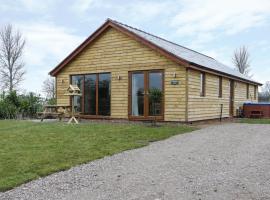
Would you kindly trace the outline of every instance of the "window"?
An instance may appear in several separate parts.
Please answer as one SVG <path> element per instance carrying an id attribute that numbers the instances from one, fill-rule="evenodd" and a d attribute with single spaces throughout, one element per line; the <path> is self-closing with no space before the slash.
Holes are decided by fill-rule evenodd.
<path id="1" fill-rule="evenodd" d="M 163 84 L 163 73 L 161 72 L 149 72 L 149 78 L 148 82 L 149 86 L 149 101 L 148 99 L 149 107 L 149 115 L 154 116 L 161 115 L 162 96 Z"/>
<path id="2" fill-rule="evenodd" d="M 201 73 L 200 76 L 200 96 L 205 96 L 205 73 Z"/>
<path id="3" fill-rule="evenodd" d="M 71 77 L 71 82 L 73 85 L 77 85 L 80 89 L 82 92 L 83 85 L 83 81 L 84 77 L 81 75 L 76 75 Z M 74 108 L 76 112 L 81 112 L 82 110 L 82 100 L 81 96 L 74 96 Z"/>
<path id="4" fill-rule="evenodd" d="M 137 73 L 132 73 L 132 80 L 131 78 L 132 86 L 132 115 L 135 116 L 144 116 L 145 100 L 144 96 L 145 86 L 145 73 L 141 72 Z"/>
<path id="5" fill-rule="evenodd" d="M 247 84 L 246 87 L 246 99 L 249 99 L 249 84 Z"/>
<path id="6" fill-rule="evenodd" d="M 110 88 L 111 78 L 110 74 L 106 73 L 107 74 L 99 74 L 98 83 L 98 115 L 110 115 L 110 96 L 111 96 L 110 92 Z"/>
<path id="7" fill-rule="evenodd" d="M 222 98 L 222 78 L 223 77 L 219 76 L 219 83 L 218 87 L 219 85 L 218 93 L 218 97 L 221 98 Z"/>
<path id="8" fill-rule="evenodd" d="M 254 98 L 256 101 L 257 97 L 257 88 L 254 84 Z"/>
<path id="9" fill-rule="evenodd" d="M 84 88 L 84 113 L 90 115 L 95 115 L 96 113 L 96 84 L 97 78 L 96 74 L 91 74 L 89 75 L 85 75 Z"/>
<path id="10" fill-rule="evenodd" d="M 82 96 L 83 97 L 75 97 L 74 102 L 75 107 L 77 112 L 83 112 L 84 114 L 91 115 L 96 115 L 109 116 L 110 114 L 110 99 L 111 93 L 110 95 L 111 74 L 109 73 L 101 73 L 99 74 L 92 74 L 82 75 L 76 76 L 78 75 L 71 76 L 72 85 L 73 84 L 77 84 L 81 90 Z"/>
<path id="11" fill-rule="evenodd" d="M 163 97 L 164 91 L 163 93 L 164 82 L 163 78 L 164 74 L 163 70 L 148 70 L 146 71 L 135 71 L 129 72 L 129 113 L 130 117 L 138 117 L 142 118 L 154 117 L 152 116 L 158 117 L 155 119 L 161 118 L 163 114 L 163 110 L 164 106 L 163 107 L 164 100 L 163 102 Z"/>

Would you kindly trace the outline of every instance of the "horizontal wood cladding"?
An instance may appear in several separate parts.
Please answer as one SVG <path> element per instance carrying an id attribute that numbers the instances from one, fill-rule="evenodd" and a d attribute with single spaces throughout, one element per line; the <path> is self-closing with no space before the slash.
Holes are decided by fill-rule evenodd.
<path id="1" fill-rule="evenodd" d="M 235 82 L 235 89 L 234 106 L 234 115 L 236 115 L 236 110 L 240 108 L 238 107 L 242 107 L 244 102 L 258 102 L 258 101 L 257 97 L 255 100 L 254 95 L 254 88 L 257 87 L 257 86 L 249 84 L 248 89 L 249 87 L 249 93 L 248 97 L 250 98 L 247 98 L 247 83 L 239 82 Z"/>
<path id="2" fill-rule="evenodd" d="M 111 118 L 128 119 L 128 72 L 131 71 L 143 70 L 164 69 L 164 112 L 165 110 L 164 119 L 166 121 L 185 121 L 185 68 L 161 55 L 155 51 L 130 38 L 122 33 L 110 27 L 105 33 L 82 51 L 79 55 L 57 74 L 57 104 L 69 104 L 69 98 L 64 95 L 69 84 L 69 76 L 73 74 L 83 74 L 94 73 L 111 72 Z M 180 85 L 171 85 L 171 80 L 178 80 Z M 176 73 L 176 78 L 172 77 L 174 73 Z M 118 80 L 117 76 L 121 76 L 121 80 Z"/>
<path id="3" fill-rule="evenodd" d="M 199 120 L 219 118 L 220 116 L 221 104 L 223 104 L 223 110 L 222 117 L 229 117 L 230 84 L 228 78 L 222 76 L 222 98 L 219 97 L 219 76 L 206 73 L 205 87 L 206 87 L 204 98 L 200 96 L 200 72 L 195 70 L 189 70 L 188 75 L 188 121 L 195 121 Z M 257 99 L 254 98 L 254 88 L 258 86 L 249 84 L 249 99 L 246 98 L 246 91 L 247 83 L 240 82 L 235 80 L 234 95 L 234 116 L 237 114 L 236 111 L 240 107 L 242 107 L 244 102 L 257 102 Z"/>
<path id="4" fill-rule="evenodd" d="M 69 84 L 70 75 L 75 74 L 83 74 L 111 72 L 111 118 L 128 119 L 128 71 L 134 71 L 160 69 L 164 70 L 164 121 L 192 121 L 219 118 L 221 104 L 223 104 L 223 117 L 229 117 L 229 107 L 230 89 L 229 78 L 222 76 L 222 98 L 219 97 L 219 76 L 213 74 L 205 73 L 205 96 L 200 97 L 200 71 L 189 69 L 186 72 L 186 68 L 168 59 L 157 52 L 129 37 L 113 28 L 110 28 L 99 37 L 99 38 L 89 45 L 57 74 L 57 104 L 69 104 L 69 97 L 64 95 Z M 257 102 L 258 90 L 257 88 L 255 97 L 254 95 L 254 89 L 258 86 L 252 85 L 249 86 L 249 99 L 246 98 L 246 87 L 247 83 L 235 81 L 234 96 L 234 115 L 236 115 L 236 110 L 245 102 Z M 172 80 L 178 80 L 180 84 L 176 85 L 170 84 Z M 120 80 L 117 79 L 120 75 Z"/>
<path id="5" fill-rule="evenodd" d="M 219 76 L 214 75 L 206 73 L 205 76 L 205 96 L 201 97 L 200 94 L 200 72 L 193 70 L 189 70 L 188 77 L 189 92 L 188 105 L 188 121 L 195 121 L 199 120 L 219 118 L 221 110 L 221 103 L 223 106 L 222 117 L 229 117 L 229 79 L 222 77 L 222 98 L 219 97 Z"/>

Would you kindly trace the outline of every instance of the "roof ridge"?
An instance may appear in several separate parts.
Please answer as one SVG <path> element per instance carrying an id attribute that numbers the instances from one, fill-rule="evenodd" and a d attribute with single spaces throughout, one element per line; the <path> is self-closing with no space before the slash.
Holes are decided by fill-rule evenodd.
<path id="1" fill-rule="evenodd" d="M 258 85 L 262 85 L 261 83 L 257 82 L 250 78 L 236 71 L 215 59 L 185 47 L 162 38 L 157 36 L 141 30 L 111 19 L 109 17 L 101 26 L 88 37 L 50 72 L 50 75 L 56 76 L 59 71 L 66 65 L 70 62 L 88 45 L 92 42 L 110 26 L 118 26 L 119 31 L 125 32 L 129 32 L 133 35 L 128 34 L 126 35 L 134 36 L 136 39 L 140 40 L 147 46 L 155 50 L 160 51 L 165 56 L 181 64 L 186 63 L 190 64 L 189 67 L 193 68 L 191 65 L 197 66 L 214 71 L 227 75 L 232 76 L 238 79 L 254 83 Z"/>
<path id="2" fill-rule="evenodd" d="M 148 32 L 142 30 L 131 26 L 115 20 L 113 20 L 109 18 L 108 17 L 108 21 L 111 21 L 127 27 L 131 28 L 144 33 L 157 38 L 170 43 L 186 49 L 194 52 L 207 57 L 212 59 L 215 60 L 214 58 L 199 52 L 184 46 L 180 45 L 176 43 L 163 38 L 152 34 Z"/>

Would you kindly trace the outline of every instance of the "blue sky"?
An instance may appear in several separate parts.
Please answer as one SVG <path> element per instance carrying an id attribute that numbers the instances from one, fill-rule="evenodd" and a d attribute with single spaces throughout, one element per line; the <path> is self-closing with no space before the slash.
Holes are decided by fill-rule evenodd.
<path id="1" fill-rule="evenodd" d="M 270 0 L 228 0 L 224 1 L 208 0 L 176 0 L 172 1 L 168 0 L 146 0 L 142 1 L 124 0 L 79 0 L 75 1 L 67 0 L 0 0 L 0 26 L 10 23 L 20 29 L 26 39 L 27 44 L 24 57 L 26 65 L 27 74 L 21 87 L 28 91 L 41 92 L 41 87 L 42 83 L 48 76 L 48 72 L 52 69 L 72 51 L 77 46 L 108 18 L 111 18 L 173 41 L 177 43 L 211 56 L 229 66 L 233 67 L 231 59 L 234 50 L 240 46 L 245 45 L 249 48 L 253 78 L 264 83 L 265 81 L 270 80 Z"/>

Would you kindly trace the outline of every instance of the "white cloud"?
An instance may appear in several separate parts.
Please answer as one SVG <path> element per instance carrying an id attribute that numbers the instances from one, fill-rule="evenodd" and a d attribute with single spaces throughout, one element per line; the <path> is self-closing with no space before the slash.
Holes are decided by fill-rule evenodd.
<path id="1" fill-rule="evenodd" d="M 254 67 L 251 71 L 251 74 L 253 74 L 253 79 L 258 81 L 262 83 L 265 83 L 266 81 L 270 81 L 270 77 L 269 76 L 270 72 L 270 68 L 267 66 L 270 66 L 270 62 L 268 61 L 264 62 L 259 62 L 257 63 L 261 65 L 260 68 L 254 69 Z"/>
<path id="2" fill-rule="evenodd" d="M 0 6 L 0 10 L 4 11 L 21 12 L 28 11 L 26 12 L 39 13 L 44 13 L 46 12 L 54 5 L 55 1 L 53 0 L 40 1 L 34 0 L 16 0 L 12 1 L 6 1 L 5 3 L 1 3 Z"/>
<path id="3" fill-rule="evenodd" d="M 49 9 L 49 7 L 52 2 L 51 0 L 47 0 L 42 2 L 42 3 L 36 0 L 19 0 L 20 4 L 24 7 L 23 8 L 29 11 L 34 12 L 47 11 L 45 10 Z"/>
<path id="4" fill-rule="evenodd" d="M 95 17 L 99 15 L 103 18 L 107 18 L 111 17 L 121 19 L 128 19 L 128 22 L 133 24 L 133 25 L 145 23 L 145 22 L 156 18 L 157 17 L 164 16 L 170 14 L 172 9 L 175 9 L 173 1 L 158 1 L 150 0 L 152 1 L 132 0 L 123 2 L 119 1 L 94 0 L 93 0 L 77 0 L 72 6 L 72 11 L 83 20 L 88 21 L 92 20 L 93 17 L 89 18 L 89 12 L 93 12 L 100 11 Z"/>
<path id="5" fill-rule="evenodd" d="M 185 0 L 181 2 L 182 8 L 172 19 L 170 23 L 170 27 L 176 28 L 178 35 L 186 36 L 197 35 L 204 33 L 215 35 L 216 32 L 219 32 L 227 34 L 235 34 L 246 30 L 255 27 L 263 25 L 266 21 L 266 20 L 270 15 L 270 0 L 259 0 L 255 1 L 243 0 L 228 0 L 224 1 L 208 0 L 197 0 L 189 1 Z"/>
<path id="6" fill-rule="evenodd" d="M 77 46 L 83 41 L 83 37 L 78 36 L 71 30 L 51 23 L 45 22 L 39 22 L 41 23 L 18 24 L 16 25 L 21 31 L 26 39 L 26 44 L 24 57 L 25 57 L 26 68 L 27 72 L 25 84 L 25 88 L 29 88 L 40 91 L 41 84 L 47 76 L 49 71 L 51 70 L 73 50 Z M 33 82 L 39 83 L 33 85 Z"/>
<path id="7" fill-rule="evenodd" d="M 115 19 L 150 32 L 161 35 L 165 38 L 170 39 L 218 59 L 226 64 L 231 65 L 231 55 L 238 42 L 237 40 L 243 32 L 259 27 L 269 25 L 270 9 L 270 0 L 228 0 L 224 1 L 208 0 L 150 0 L 146 1 L 140 0 L 131 0 L 127 1 L 121 0 L 110 1 L 106 0 L 78 0 L 71 3 L 67 3 L 63 0 L 56 1 L 52 0 L 41 1 L 37 0 L 13 0 L 0 4 L 0 9 L 2 16 L 0 20 L 0 24 L 6 21 L 10 21 L 20 29 L 26 37 L 27 41 L 25 56 L 27 71 L 26 89 L 39 88 L 43 80 L 39 80 L 46 77 L 48 72 L 72 51 L 84 38 L 79 35 L 68 27 L 75 27 L 80 31 L 86 32 L 89 26 L 95 26 L 106 18 L 111 17 Z M 268 41 L 259 43 L 259 37 L 268 33 L 258 34 L 260 29 L 257 29 L 255 35 L 249 35 L 245 34 L 245 40 L 251 47 L 251 54 L 260 54 L 269 52 L 270 45 Z M 258 58 L 254 58 L 254 65 L 261 66 Z M 65 9 L 65 14 L 54 11 L 59 9 Z M 17 18 L 16 14 L 24 20 L 24 24 L 19 24 L 21 19 Z M 267 56 L 262 56 L 261 59 L 267 60 Z M 48 20 L 54 20 L 55 23 L 49 23 Z M 264 66 L 269 66 L 269 62 L 265 62 Z M 62 26 L 57 26 L 56 23 L 62 23 Z M 265 77 L 266 72 L 259 75 Z M 60 4 L 63 8 L 58 8 Z M 229 41 L 227 45 L 224 41 Z M 37 80 L 37 84 L 32 83 Z M 67 15 L 70 20 L 66 19 Z M 36 20 L 35 24 L 32 20 Z M 235 40 L 235 44 L 231 44 Z M 12 12 L 15 16 L 11 15 Z"/>
<path id="8" fill-rule="evenodd" d="M 84 14 L 84 12 L 86 12 L 90 7 L 94 1 L 95 0 L 77 0 L 76 2 L 75 0 L 72 6 L 73 11 L 74 11 L 79 14 Z"/>
<path id="9" fill-rule="evenodd" d="M 259 49 L 262 53 L 269 54 L 270 48 L 270 41 L 266 40 L 253 40 L 250 44 L 249 46 L 251 51 L 255 52 Z"/>
<path id="10" fill-rule="evenodd" d="M 21 30 L 26 38 L 27 42 L 26 48 L 27 52 L 27 56 L 29 56 L 27 60 L 34 64 L 44 64 L 44 58 L 52 56 L 57 59 L 62 58 L 77 45 L 82 41 L 82 37 L 77 36 L 76 34 L 69 29 L 63 27 L 48 23 L 32 23 L 34 24 L 19 25 L 20 30 Z"/>
<path id="11" fill-rule="evenodd" d="M 158 2 L 153 1 L 153 2 L 148 1 L 144 1 L 142 2 L 138 2 L 127 5 L 129 6 L 123 7 L 122 6 L 122 11 L 123 15 L 128 15 L 134 21 L 143 21 L 152 19 L 160 15 L 164 15 L 168 14 L 169 10 L 172 9 L 173 4 L 172 3 L 168 1 Z"/>

